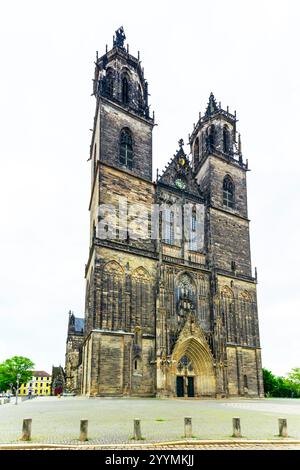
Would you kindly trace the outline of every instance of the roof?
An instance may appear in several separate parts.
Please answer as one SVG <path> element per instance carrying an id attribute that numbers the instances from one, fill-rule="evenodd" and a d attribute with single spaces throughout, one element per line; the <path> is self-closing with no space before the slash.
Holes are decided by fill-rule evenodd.
<path id="1" fill-rule="evenodd" d="M 82 335 L 84 331 L 84 318 L 75 317 L 74 313 L 70 311 L 69 312 L 68 332 L 68 334 Z"/>
<path id="2" fill-rule="evenodd" d="M 83 332 L 84 326 L 84 318 L 81 318 L 75 317 L 75 332 Z"/>
<path id="3" fill-rule="evenodd" d="M 44 371 L 32 371 L 32 375 L 35 377 L 50 377 L 52 376 L 48 373 Z"/>
<path id="4" fill-rule="evenodd" d="M 162 184 L 181 192 L 183 191 L 179 189 L 176 184 L 176 180 L 181 179 L 185 181 L 184 193 L 201 198 L 202 194 L 199 186 L 196 181 L 195 177 L 193 174 L 192 168 L 188 157 L 185 153 L 183 149 L 184 144 L 182 139 L 180 139 L 179 144 L 179 149 L 170 161 L 161 176 L 158 177 L 157 183 L 158 185 Z"/>

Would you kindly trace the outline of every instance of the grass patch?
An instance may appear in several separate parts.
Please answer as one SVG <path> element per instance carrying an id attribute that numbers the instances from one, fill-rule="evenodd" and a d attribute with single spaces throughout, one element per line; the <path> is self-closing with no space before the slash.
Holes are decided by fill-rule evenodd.
<path id="1" fill-rule="evenodd" d="M 162 418 L 158 418 L 154 420 L 157 422 L 166 422 L 167 420 Z"/>

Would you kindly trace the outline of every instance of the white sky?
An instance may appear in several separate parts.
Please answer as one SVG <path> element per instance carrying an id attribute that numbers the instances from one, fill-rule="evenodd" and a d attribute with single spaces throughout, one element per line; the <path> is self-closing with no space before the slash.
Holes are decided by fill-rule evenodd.
<path id="1" fill-rule="evenodd" d="M 300 320 L 299 251 L 299 190 L 300 157 L 298 148 L 300 99 L 299 32 L 300 2 L 296 1 L 219 1 L 210 2 L 197 0 L 148 2 L 134 1 L 57 1 L 12 0 L 1 3 L 0 32 L 0 96 L 1 154 L 0 191 L 2 214 L 1 218 L 0 275 L 0 361 L 15 354 L 31 357 L 38 368 L 51 372 L 52 364 L 64 364 L 68 309 L 82 317 L 85 297 L 84 267 L 88 257 L 90 167 L 87 162 L 96 100 L 91 96 L 95 51 L 104 54 L 106 42 L 111 48 L 114 31 L 123 24 L 132 55 L 140 52 L 158 125 L 154 130 L 154 168 L 164 166 L 176 150 L 179 138 L 187 139 L 200 110 L 204 112 L 211 90 L 222 104 L 238 114 L 244 157 L 249 159 L 248 188 L 253 267 L 257 265 L 259 278 L 258 293 L 263 365 L 279 374 L 284 374 L 295 366 L 300 366 L 299 339 Z"/>

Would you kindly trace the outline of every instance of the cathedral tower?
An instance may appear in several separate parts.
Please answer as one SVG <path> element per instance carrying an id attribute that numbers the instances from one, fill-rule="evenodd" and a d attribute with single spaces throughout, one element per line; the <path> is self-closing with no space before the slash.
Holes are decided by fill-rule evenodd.
<path id="1" fill-rule="evenodd" d="M 85 338 L 83 348 L 83 376 L 81 393 L 91 395 L 121 395 L 128 394 L 153 395 L 155 391 L 154 367 L 150 360 L 154 352 L 155 324 L 154 289 L 155 281 L 155 245 L 148 236 L 149 223 L 154 191 L 152 180 L 152 130 L 155 122 L 149 114 L 148 87 L 139 58 L 132 56 L 124 45 L 125 37 L 124 30 L 119 28 L 113 41 L 113 48 L 97 59 L 95 64 L 94 93 L 96 100 L 96 109 L 90 155 L 92 171 L 92 179 L 90 205 L 90 249 L 86 272 Z"/>
<path id="2" fill-rule="evenodd" d="M 195 176 L 204 193 L 207 202 L 206 225 L 207 261 L 211 271 L 212 281 L 213 319 L 215 328 L 214 337 L 218 345 L 219 362 L 221 366 L 220 391 L 229 395 L 237 394 L 242 395 L 255 387 L 259 396 L 263 395 L 263 390 L 257 310 L 256 278 L 252 277 L 246 179 L 249 163 L 243 161 L 240 136 L 236 131 L 236 113 L 230 113 L 228 107 L 224 111 L 211 92 L 205 114 L 201 116 L 190 137 L 190 144 L 193 157 L 193 165 Z M 217 325 L 222 325 L 223 334 L 219 334 Z"/>

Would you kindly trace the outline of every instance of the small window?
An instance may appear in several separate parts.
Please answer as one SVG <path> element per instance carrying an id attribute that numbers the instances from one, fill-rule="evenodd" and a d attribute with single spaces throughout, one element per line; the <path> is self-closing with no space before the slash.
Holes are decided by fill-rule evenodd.
<path id="1" fill-rule="evenodd" d="M 119 159 L 120 163 L 126 167 L 131 170 L 132 169 L 133 157 L 133 152 L 132 137 L 130 132 L 129 129 L 124 129 L 121 131 L 120 140 L 120 152 Z"/>
<path id="2" fill-rule="evenodd" d="M 122 79 L 122 100 L 123 104 L 127 105 L 129 102 L 129 84 L 127 76 L 125 74 Z"/>
<path id="3" fill-rule="evenodd" d="M 136 356 L 134 359 L 133 364 L 133 368 L 135 372 L 141 373 L 142 369 L 142 361 L 140 356 Z"/>
<path id="4" fill-rule="evenodd" d="M 244 375 L 244 388 L 248 388 L 248 379 L 247 375 Z"/>
<path id="5" fill-rule="evenodd" d="M 234 185 L 232 180 L 230 176 L 226 175 L 223 181 L 223 205 L 230 208 L 234 208 Z"/>

